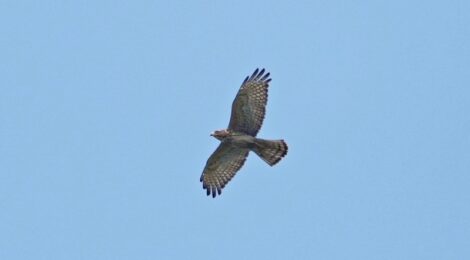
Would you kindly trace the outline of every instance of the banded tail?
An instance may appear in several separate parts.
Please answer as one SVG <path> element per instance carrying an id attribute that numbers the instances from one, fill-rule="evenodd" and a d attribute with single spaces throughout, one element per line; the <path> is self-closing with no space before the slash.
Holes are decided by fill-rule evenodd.
<path id="1" fill-rule="evenodd" d="M 268 164 L 272 166 L 279 162 L 288 152 L 288 147 L 284 140 L 268 140 L 256 138 L 255 142 L 255 146 L 252 150 L 262 159 Z"/>

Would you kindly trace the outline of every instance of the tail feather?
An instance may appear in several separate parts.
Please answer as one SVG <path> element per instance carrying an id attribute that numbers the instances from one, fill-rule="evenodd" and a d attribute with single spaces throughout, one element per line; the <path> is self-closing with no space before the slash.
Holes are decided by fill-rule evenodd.
<path id="1" fill-rule="evenodd" d="M 284 140 L 266 140 L 257 138 L 255 141 L 255 145 L 253 151 L 262 159 L 271 166 L 275 165 L 277 163 L 286 155 L 288 151 L 288 147 Z"/>

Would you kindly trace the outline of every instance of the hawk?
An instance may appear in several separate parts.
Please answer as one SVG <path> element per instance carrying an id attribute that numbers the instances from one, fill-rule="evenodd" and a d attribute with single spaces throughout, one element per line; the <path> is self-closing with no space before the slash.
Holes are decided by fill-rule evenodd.
<path id="1" fill-rule="evenodd" d="M 260 70 L 256 69 L 251 76 L 247 76 L 243 82 L 232 104 L 231 118 L 227 129 L 219 130 L 214 131 L 211 135 L 222 142 L 208 159 L 200 179 L 208 196 L 216 197 L 216 195 L 220 195 L 226 184 L 234 177 L 237 172 L 243 165 L 250 151 L 255 153 L 270 166 L 272 166 L 279 162 L 287 153 L 288 147 L 284 140 L 268 140 L 255 138 L 263 123 L 268 96 L 268 90 L 270 79 L 270 73 L 265 73 L 265 69 Z"/>

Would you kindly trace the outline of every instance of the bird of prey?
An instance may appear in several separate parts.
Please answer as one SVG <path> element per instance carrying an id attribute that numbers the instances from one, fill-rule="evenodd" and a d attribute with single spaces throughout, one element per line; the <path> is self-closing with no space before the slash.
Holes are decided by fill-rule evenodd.
<path id="1" fill-rule="evenodd" d="M 265 69 L 260 70 L 256 69 L 251 76 L 247 76 L 243 82 L 232 104 L 231 118 L 227 129 L 219 130 L 215 131 L 210 135 L 221 141 L 218 147 L 208 159 L 200 179 L 208 196 L 216 197 L 217 193 L 219 196 L 226 184 L 234 177 L 236 173 L 243 165 L 250 151 L 255 153 L 270 166 L 272 166 L 279 162 L 287 153 L 288 147 L 284 140 L 268 140 L 255 138 L 263 123 L 268 96 L 268 90 L 270 79 L 270 73 L 265 73 Z"/>

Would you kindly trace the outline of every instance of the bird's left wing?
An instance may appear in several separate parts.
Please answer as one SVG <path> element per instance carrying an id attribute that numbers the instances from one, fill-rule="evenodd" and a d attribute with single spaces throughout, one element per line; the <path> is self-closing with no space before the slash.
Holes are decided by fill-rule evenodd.
<path id="1" fill-rule="evenodd" d="M 200 180 L 203 184 L 203 188 L 207 190 L 208 197 L 211 193 L 214 198 L 217 194 L 220 195 L 222 190 L 229 181 L 234 177 L 236 173 L 243 165 L 250 151 L 247 149 L 238 148 L 227 142 L 223 141 L 209 158 L 201 176 Z"/>

